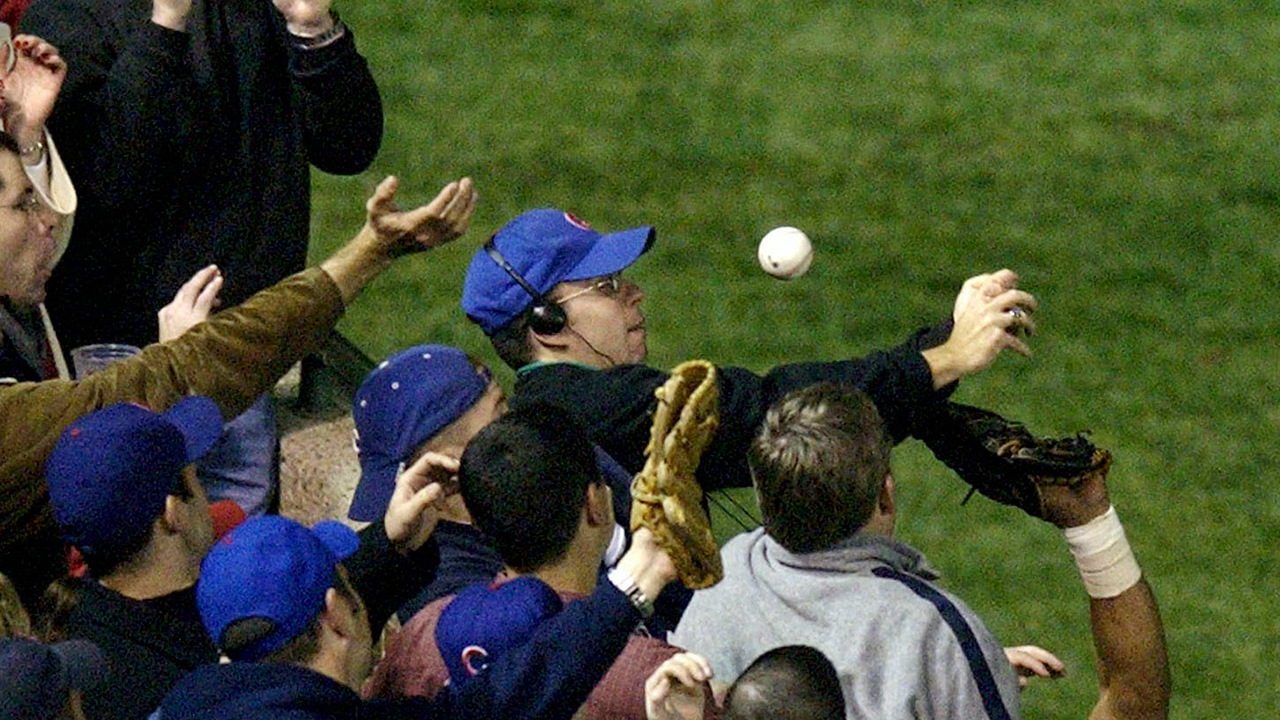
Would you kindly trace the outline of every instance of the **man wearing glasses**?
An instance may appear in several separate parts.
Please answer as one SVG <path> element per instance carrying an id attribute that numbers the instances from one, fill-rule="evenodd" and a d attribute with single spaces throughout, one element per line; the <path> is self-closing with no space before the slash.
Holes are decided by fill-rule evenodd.
<path id="1" fill-rule="evenodd" d="M 667 380 L 666 372 L 643 364 L 647 354 L 647 328 L 641 306 L 645 294 L 637 284 L 621 275 L 654 243 L 655 229 L 646 226 L 602 235 L 571 214 L 554 208 L 526 212 L 505 225 L 473 258 L 466 275 L 461 304 L 468 317 L 485 331 L 499 356 L 518 372 L 511 408 L 542 401 L 568 409 L 587 427 L 592 440 L 633 474 L 642 468 L 656 389 Z M 720 424 L 697 472 L 705 491 L 751 484 L 745 452 L 768 407 L 789 391 L 824 381 L 851 384 L 871 395 L 897 443 L 909 436 L 946 435 L 937 412 L 960 378 L 985 369 L 1007 348 L 1025 354 L 1030 352 L 1017 333 L 1035 328 L 1028 311 L 1036 309 L 1035 297 L 1017 288 L 1017 276 L 1008 269 L 968 279 L 957 296 L 952 317 L 934 327 L 921 329 L 897 347 L 848 361 L 783 364 L 762 375 L 737 367 L 719 366 Z"/>
<path id="2" fill-rule="evenodd" d="M 2 189 L 15 200 L 4 203 L 0 222 L 9 224 L 31 222 L 42 239 L 47 235 L 54 243 L 48 254 L 42 248 L 18 247 L 5 249 L 7 277 L 0 281 L 0 363 L 0 378 L 35 380 L 70 376 L 55 333 L 43 305 L 44 281 L 66 248 L 76 204 L 76 193 L 44 124 L 60 92 L 66 66 L 55 47 L 32 35 L 13 36 L 8 25 L 0 21 L 0 128 L 13 139 L 14 160 L 29 180 L 30 192 L 16 186 Z"/>

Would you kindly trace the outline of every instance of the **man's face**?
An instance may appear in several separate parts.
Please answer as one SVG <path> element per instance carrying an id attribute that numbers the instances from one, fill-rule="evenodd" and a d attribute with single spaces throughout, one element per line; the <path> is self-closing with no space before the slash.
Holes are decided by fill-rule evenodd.
<path id="1" fill-rule="evenodd" d="M 496 381 L 491 380 L 479 400 L 452 424 L 453 436 L 452 441 L 457 443 L 460 448 L 464 448 L 479 432 L 507 412 L 507 400 L 504 392 Z"/>
<path id="2" fill-rule="evenodd" d="M 52 271 L 52 263 L 56 245 L 53 234 L 57 216 L 40 202 L 16 155 L 0 149 L 0 182 L 4 183 L 0 195 L 0 297 L 8 297 L 20 305 L 33 305 L 45 300 L 45 285 Z"/>
<path id="3" fill-rule="evenodd" d="M 183 537 L 188 548 L 195 556 L 203 558 L 214 545 L 214 529 L 207 496 L 196 474 L 195 464 L 184 467 L 183 480 L 191 497 L 183 501 L 188 512 L 189 521 L 184 528 Z"/>
<path id="4" fill-rule="evenodd" d="M 374 647 L 366 605 L 352 588 L 354 603 L 349 602 L 347 598 L 340 594 L 338 600 L 349 614 L 348 619 L 351 632 L 349 650 L 346 659 L 346 672 L 352 688 L 358 690 L 370 675 L 375 662 Z M 338 571 L 347 587 L 351 588 L 349 575 L 344 565 L 338 564 Z"/>
<path id="5" fill-rule="evenodd" d="M 558 284 L 549 295 L 549 299 L 560 304 L 568 317 L 568 327 L 562 333 L 576 361 L 596 367 L 643 363 L 647 355 L 647 340 L 645 317 L 639 306 L 646 296 L 638 285 L 619 275 L 614 275 Z"/>

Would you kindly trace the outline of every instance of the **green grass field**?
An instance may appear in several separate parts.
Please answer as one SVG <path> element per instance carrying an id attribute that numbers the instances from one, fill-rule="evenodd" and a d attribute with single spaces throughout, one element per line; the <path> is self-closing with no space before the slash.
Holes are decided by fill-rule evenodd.
<path id="1" fill-rule="evenodd" d="M 1275 491 L 1279 433 L 1280 237 L 1280 7 L 1273 2 L 1211 0 L 921 3 L 498 0 L 433 3 L 385 0 L 341 8 L 383 89 L 388 131 L 374 169 L 359 178 L 315 177 L 315 257 L 320 257 L 360 226 L 364 196 L 385 172 L 401 175 L 405 203 L 426 201 L 444 182 L 467 173 L 484 196 L 470 235 L 451 248 L 405 262 L 366 293 L 341 326 L 374 358 L 422 340 L 453 343 L 497 363 L 486 342 L 457 307 L 463 271 L 473 249 L 505 221 L 531 206 L 561 205 L 606 230 L 652 222 L 660 242 L 630 273 L 647 291 L 652 363 L 663 367 L 695 355 L 758 369 L 788 360 L 841 358 L 893 344 L 919 324 L 943 317 L 964 277 L 1007 265 L 1041 301 L 1033 358 L 1011 356 L 961 386 L 956 399 L 997 409 L 1046 434 L 1088 429 L 1117 455 L 1111 491 L 1165 616 L 1174 676 L 1174 718 L 1274 718 L 1280 705 L 1280 502 Z M 980 498 L 959 507 L 965 488 L 916 442 L 896 451 L 901 536 L 923 550 L 1006 644 L 1041 643 L 1069 662 L 1069 677 L 1025 692 L 1026 717 L 1080 720 L 1096 697 L 1085 597 L 1061 540 L 1051 528 Z M 755 266 L 754 245 L 764 231 L 783 223 L 803 227 L 815 241 L 818 256 L 810 275 L 789 284 L 769 279 Z"/>

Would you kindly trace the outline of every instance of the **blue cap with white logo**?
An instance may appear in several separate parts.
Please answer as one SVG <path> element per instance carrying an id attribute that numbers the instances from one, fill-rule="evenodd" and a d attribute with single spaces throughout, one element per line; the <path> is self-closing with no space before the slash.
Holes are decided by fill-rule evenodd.
<path id="1" fill-rule="evenodd" d="M 361 475 L 348 515 L 353 520 L 372 521 L 383 517 L 394 489 L 398 468 L 423 444 L 460 417 L 481 399 L 491 380 L 488 370 L 482 366 L 477 367 L 462 350 L 442 345 L 419 345 L 389 357 L 370 373 L 356 393 L 353 405 L 357 449 L 361 466 Z"/>

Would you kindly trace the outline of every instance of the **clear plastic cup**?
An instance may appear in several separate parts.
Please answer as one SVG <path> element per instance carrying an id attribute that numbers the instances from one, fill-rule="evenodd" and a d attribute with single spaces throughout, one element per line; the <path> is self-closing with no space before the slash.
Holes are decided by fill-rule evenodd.
<path id="1" fill-rule="evenodd" d="M 134 356 L 141 352 L 140 348 L 125 344 L 105 343 L 88 345 L 76 348 L 71 351 L 71 355 L 76 379 L 81 380 L 96 372 L 100 371 L 121 360 Z"/>

